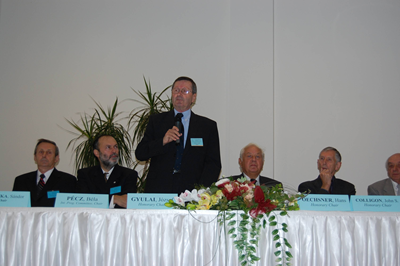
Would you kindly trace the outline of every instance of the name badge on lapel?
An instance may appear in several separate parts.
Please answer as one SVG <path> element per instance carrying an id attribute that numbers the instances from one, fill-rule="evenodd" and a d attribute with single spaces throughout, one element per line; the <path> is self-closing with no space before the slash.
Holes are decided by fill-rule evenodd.
<path id="1" fill-rule="evenodd" d="M 203 146 L 203 139 L 201 138 L 191 138 L 191 146 Z"/>
<path id="2" fill-rule="evenodd" d="M 120 193 L 121 191 L 121 186 L 116 186 L 118 187 L 114 187 L 110 188 L 110 195 L 117 194 L 115 193 Z"/>
<path id="3" fill-rule="evenodd" d="M 59 192 L 60 191 L 49 191 L 47 192 L 47 196 L 50 200 L 50 198 L 56 198 L 56 197 Z"/>

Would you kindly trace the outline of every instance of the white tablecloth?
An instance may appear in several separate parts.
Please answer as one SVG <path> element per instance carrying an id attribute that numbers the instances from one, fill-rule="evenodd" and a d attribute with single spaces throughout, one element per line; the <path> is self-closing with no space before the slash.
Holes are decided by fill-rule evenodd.
<path id="1" fill-rule="evenodd" d="M 166 265 L 170 266 L 238 265 L 237 253 L 231 239 L 222 232 L 216 222 L 217 211 L 204 211 L 190 212 L 182 210 L 116 210 L 65 208 L 14 208 L 0 207 L 0 265 L 97 265 L 134 265 L 143 266 L 152 265 L 157 266 Z M 292 265 L 343 266 L 355 265 L 388 266 L 400 265 L 400 213 L 342 212 L 323 212 L 299 211 L 290 213 L 290 217 L 279 217 L 279 222 L 287 222 L 289 231 L 285 236 L 292 245 L 291 252 L 293 256 Z M 275 265 L 274 246 L 271 235 L 273 228 L 267 227 L 262 233 L 257 253 L 262 258 L 257 265 Z"/>

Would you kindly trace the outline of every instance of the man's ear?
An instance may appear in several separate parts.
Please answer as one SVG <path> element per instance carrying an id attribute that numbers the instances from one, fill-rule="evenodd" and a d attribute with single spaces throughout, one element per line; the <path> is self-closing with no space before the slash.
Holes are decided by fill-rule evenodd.
<path id="1" fill-rule="evenodd" d="M 98 158 L 99 158 L 99 151 L 96 149 L 93 151 L 95 156 Z"/>
<path id="2" fill-rule="evenodd" d="M 338 172 L 340 170 L 341 166 L 342 163 L 340 162 L 338 162 L 335 167 L 335 171 Z"/>
<path id="3" fill-rule="evenodd" d="M 55 164 L 57 165 L 60 159 L 59 155 L 58 154 L 55 158 Z"/>

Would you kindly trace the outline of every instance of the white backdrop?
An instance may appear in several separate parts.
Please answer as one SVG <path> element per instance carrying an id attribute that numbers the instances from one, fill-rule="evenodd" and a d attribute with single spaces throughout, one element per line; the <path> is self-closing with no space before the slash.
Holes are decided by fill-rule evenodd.
<path id="1" fill-rule="evenodd" d="M 150 79 L 154 91 L 160 91 L 172 83 L 177 76 L 186 75 L 192 77 L 198 84 L 198 99 L 193 111 L 217 121 L 220 135 L 223 175 L 239 174 L 237 159 L 240 148 L 250 142 L 255 142 L 267 150 L 263 175 L 273 177 L 295 188 L 300 182 L 317 178 L 316 162 L 319 151 L 326 146 L 335 146 L 343 155 L 343 166 L 337 176 L 355 184 L 359 195 L 365 195 L 367 185 L 387 176 L 383 165 L 388 156 L 399 151 L 398 130 L 400 65 L 400 1 L 337 0 L 333 1 L 306 0 L 302 1 L 241 0 L 209 1 L 162 0 L 139 1 L 76 0 L 64 1 L 38 0 L 0 0 L 0 80 L 1 170 L 0 190 L 11 190 L 15 176 L 35 169 L 32 152 L 37 139 L 44 137 L 56 141 L 62 151 L 59 170 L 73 173 L 72 152 L 64 149 L 73 136 L 64 129 L 70 129 L 64 118 L 78 120 L 79 113 L 90 112 L 95 105 L 90 96 L 104 106 L 111 106 L 117 96 L 121 100 L 137 97 L 130 89 L 144 90 L 143 76 Z M 120 111 L 130 111 L 137 105 L 127 100 L 120 105 Z"/>

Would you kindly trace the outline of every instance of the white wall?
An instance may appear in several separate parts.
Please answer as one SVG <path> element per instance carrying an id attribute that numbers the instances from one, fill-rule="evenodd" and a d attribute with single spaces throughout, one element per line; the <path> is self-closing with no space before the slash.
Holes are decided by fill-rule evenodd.
<path id="1" fill-rule="evenodd" d="M 0 139 L 2 176 L 0 190 L 10 190 L 15 176 L 35 169 L 33 151 L 36 140 L 43 137 L 55 140 L 61 149 L 61 161 L 57 169 L 73 173 L 71 152 L 64 149 L 73 136 L 64 129 L 70 129 L 64 118 L 77 120 L 80 112 L 91 112 L 94 104 L 90 96 L 104 106 L 111 105 L 117 96 L 121 100 L 136 97 L 130 88 L 144 90 L 143 75 L 150 79 L 154 90 L 161 91 L 180 75 L 191 76 L 198 84 L 198 101 L 192 111 L 218 121 L 224 175 L 239 174 L 237 159 L 240 148 L 250 142 L 256 142 L 266 149 L 266 160 L 263 174 L 278 179 L 295 188 L 302 181 L 313 179 L 317 176 L 316 161 L 319 151 L 325 146 L 332 145 L 339 149 L 343 157 L 343 167 L 337 176 L 355 183 L 358 194 L 366 194 L 366 185 L 385 177 L 384 162 L 389 155 L 399 151 L 398 131 L 399 93 L 400 36 L 398 26 L 400 22 L 400 1 L 368 1 L 362 0 L 340 1 L 274 1 L 258 0 L 192 1 L 180 0 L 158 1 L 136 1 L 78 0 L 62 1 L 40 0 L 0 0 L 0 114 L 1 135 Z M 130 111 L 136 104 L 127 101 L 120 105 L 121 111 Z"/>

